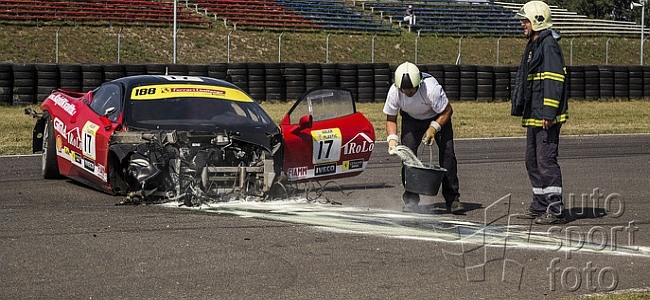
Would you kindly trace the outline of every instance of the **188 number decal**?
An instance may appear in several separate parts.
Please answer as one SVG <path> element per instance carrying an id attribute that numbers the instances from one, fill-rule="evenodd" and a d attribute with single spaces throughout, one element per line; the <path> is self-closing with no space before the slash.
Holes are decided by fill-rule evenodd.
<path id="1" fill-rule="evenodd" d="M 156 93 L 156 88 L 141 88 L 135 90 L 135 95 L 137 96 L 152 95 Z"/>

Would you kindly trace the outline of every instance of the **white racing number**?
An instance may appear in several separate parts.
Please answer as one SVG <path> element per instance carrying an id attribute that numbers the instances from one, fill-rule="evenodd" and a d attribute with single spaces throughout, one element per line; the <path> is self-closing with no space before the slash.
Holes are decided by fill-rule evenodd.
<path id="1" fill-rule="evenodd" d="M 169 81 L 186 81 L 203 82 L 203 81 L 200 77 L 192 76 L 181 76 L 183 75 L 175 76 L 165 75 L 161 75 L 161 77 L 162 77 Z"/>
<path id="2" fill-rule="evenodd" d="M 340 160 L 342 140 L 342 136 L 339 128 L 329 128 L 331 129 L 315 130 L 311 132 L 313 139 L 313 151 L 312 162 L 315 164 L 330 162 L 334 162 Z"/>

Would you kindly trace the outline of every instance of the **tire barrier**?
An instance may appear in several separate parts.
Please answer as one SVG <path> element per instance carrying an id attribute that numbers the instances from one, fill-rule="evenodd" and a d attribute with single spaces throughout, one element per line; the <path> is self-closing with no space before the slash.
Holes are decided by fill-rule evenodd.
<path id="1" fill-rule="evenodd" d="M 80 92 L 90 91 L 105 82 L 127 76 L 148 74 L 178 76 L 207 76 L 228 81 L 240 87 L 257 101 L 295 101 L 307 90 L 317 87 L 344 87 L 350 89 L 358 102 L 383 102 L 391 85 L 396 64 L 380 63 L 355 64 L 351 63 L 265 63 L 248 62 L 244 63 L 219 63 L 203 65 L 168 64 L 78 64 L 0 64 L 0 104 L 11 105 L 24 105 L 40 103 L 56 88 Z M 515 82 L 517 66 L 489 66 L 420 64 L 419 69 L 433 75 L 443 87 L 449 99 L 453 101 L 509 101 Z M 567 84 L 570 99 L 638 99 L 650 97 L 650 66 L 632 66 L 589 65 L 567 67 Z"/>
<path id="2" fill-rule="evenodd" d="M 104 78 L 105 82 L 114 80 L 123 77 L 127 76 L 125 65 L 119 64 L 108 64 L 110 65 L 105 65 L 103 66 L 104 72 Z"/>
<path id="3" fill-rule="evenodd" d="M 495 74 L 493 66 L 477 66 L 476 71 L 476 100 L 484 102 L 493 101 L 495 100 Z"/>
<path id="4" fill-rule="evenodd" d="M 387 94 L 392 83 L 390 68 L 388 63 L 377 63 L 373 65 L 374 79 L 374 85 L 373 96 L 374 102 L 384 102 Z"/>
<path id="5" fill-rule="evenodd" d="M 283 76 L 285 84 L 286 90 L 286 98 L 291 101 L 298 99 L 306 90 L 305 73 L 305 63 L 285 63 L 283 70 Z"/>
<path id="6" fill-rule="evenodd" d="M 567 69 L 568 76 L 566 77 L 568 80 L 569 94 L 569 98 L 578 98 L 582 99 L 585 98 L 585 78 L 584 67 L 580 66 L 575 66 Z"/>
<path id="7" fill-rule="evenodd" d="M 591 100 L 595 100 L 600 98 L 600 78 L 599 67 L 596 65 L 589 65 L 584 67 L 585 91 L 585 99 Z"/>
<path id="8" fill-rule="evenodd" d="M 464 101 L 469 101 L 476 100 L 477 96 L 477 67 L 473 65 L 459 65 L 460 75 L 460 85 L 459 100 Z"/>
<path id="9" fill-rule="evenodd" d="M 220 64 L 211 64 L 207 66 L 208 74 L 208 76 L 214 78 L 224 80 L 226 80 L 227 76 L 228 64 L 222 63 Z"/>
<path id="10" fill-rule="evenodd" d="M 510 93 L 511 89 L 510 84 L 511 79 L 510 76 L 510 68 L 506 66 L 496 66 L 493 68 L 494 74 L 494 101 L 506 101 L 510 99 Z"/>
<path id="11" fill-rule="evenodd" d="M 338 66 L 338 74 L 339 74 L 338 78 L 339 86 L 350 89 L 353 95 L 354 99 L 358 99 L 358 95 L 357 90 L 358 86 L 357 82 L 358 78 L 358 71 L 357 64 L 349 63 L 339 63 Z"/>
<path id="12" fill-rule="evenodd" d="M 59 69 L 56 64 L 35 64 L 37 82 L 36 93 L 36 101 L 39 103 L 46 99 L 49 95 L 54 90 L 60 86 L 60 78 Z"/>
<path id="13" fill-rule="evenodd" d="M 266 100 L 266 92 L 265 81 L 266 83 L 265 70 L 266 68 L 264 63 L 248 63 L 247 70 L 248 92 L 253 99 L 257 101 L 262 101 Z"/>
<path id="14" fill-rule="evenodd" d="M 13 99 L 12 104 L 21 105 L 32 104 L 36 103 L 36 91 L 37 87 L 36 72 L 36 67 L 32 64 L 13 65 Z"/>
<path id="15" fill-rule="evenodd" d="M 0 64 L 0 105 L 11 105 L 13 101 L 13 66 L 10 64 Z"/>
<path id="16" fill-rule="evenodd" d="M 460 99 L 460 67 L 457 65 L 443 65 L 444 76 L 444 80 L 440 83 L 443 87 L 449 99 L 453 101 Z"/>
<path id="17" fill-rule="evenodd" d="M 644 71 L 642 66 L 629 66 L 628 69 L 629 78 L 628 82 L 629 96 L 630 99 L 635 99 L 642 98 L 644 93 Z"/>
<path id="18" fill-rule="evenodd" d="M 356 80 L 357 90 L 357 97 L 356 99 L 360 102 L 373 102 L 375 97 L 374 92 L 374 85 L 375 81 L 374 74 L 375 72 L 374 65 L 369 63 L 364 64 L 357 64 L 357 76 Z"/>
<path id="19" fill-rule="evenodd" d="M 284 101 L 286 98 L 286 92 L 284 88 L 284 82 L 281 65 L 276 63 L 264 63 L 265 73 L 265 88 L 266 100 L 275 102 L 280 101 Z M 223 67 L 227 68 L 227 65 Z"/>
<path id="20" fill-rule="evenodd" d="M 81 65 L 69 64 L 59 65 L 60 83 L 60 88 L 63 89 L 76 92 L 81 92 L 83 87 L 82 76 L 82 70 Z"/>
<path id="21" fill-rule="evenodd" d="M 614 98 L 614 71 L 612 66 L 599 66 L 598 73 L 599 71 L 599 93 L 601 98 Z"/>
<path id="22" fill-rule="evenodd" d="M 322 73 L 321 64 L 315 63 L 306 63 L 305 66 L 305 90 L 309 90 L 313 88 L 322 86 Z"/>
<path id="23" fill-rule="evenodd" d="M 94 64 L 88 65 L 82 65 L 82 91 L 86 92 L 92 90 L 104 82 L 104 70 L 102 66 Z"/>

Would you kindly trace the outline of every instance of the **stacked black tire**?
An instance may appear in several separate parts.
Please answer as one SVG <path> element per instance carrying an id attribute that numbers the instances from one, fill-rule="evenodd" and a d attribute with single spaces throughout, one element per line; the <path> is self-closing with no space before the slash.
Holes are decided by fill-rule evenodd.
<path id="1" fill-rule="evenodd" d="M 24 105 L 37 103 L 36 98 L 37 82 L 35 65 L 31 64 L 18 64 L 13 66 L 13 95 L 12 104 L 19 105 Z"/>
<path id="2" fill-rule="evenodd" d="M 165 64 L 108 64 L 104 65 L 96 64 L 81 65 L 69 64 L 0 64 L 0 104 L 13 104 L 24 105 L 40 103 L 56 88 L 79 92 L 87 92 L 106 82 L 126 76 L 149 74 L 184 76 L 207 76 L 228 81 L 240 87 L 257 101 L 295 101 L 307 91 L 316 87 L 342 87 L 350 89 L 358 102 L 383 102 L 391 85 L 396 65 L 384 63 L 369 64 L 335 63 L 322 64 L 314 63 L 219 63 L 203 65 Z M 443 87 L 450 101 L 506 101 L 510 99 L 516 76 L 517 66 L 482 66 L 421 64 L 420 69 L 433 75 Z M 650 66 L 592 66 L 567 66 L 567 80 L 570 99 L 634 99 L 650 97 Z"/>
<path id="3" fill-rule="evenodd" d="M 282 73 L 282 68 L 280 64 L 274 63 L 267 63 L 264 65 L 265 69 L 265 75 L 266 79 L 265 86 L 266 100 L 274 102 L 280 101 L 284 101 L 286 98 L 286 92 L 284 88 L 284 79 Z"/>
<path id="4" fill-rule="evenodd" d="M 12 104 L 13 100 L 13 68 L 12 64 L 0 64 L 0 105 L 8 105 Z"/>
<path id="5" fill-rule="evenodd" d="M 60 86 L 60 78 L 59 69 L 56 64 L 35 64 L 37 83 L 37 90 L 36 101 L 39 103 L 45 100 L 51 93 L 54 90 Z"/>
<path id="6" fill-rule="evenodd" d="M 262 101 L 266 100 L 266 89 L 265 84 L 266 80 L 265 73 L 266 68 L 264 63 L 251 63 L 247 65 L 248 71 L 247 70 L 248 91 L 249 95 L 255 100 L 258 101 Z"/>
<path id="7" fill-rule="evenodd" d="M 296 100 L 306 91 L 305 72 L 305 63 L 285 63 L 283 70 L 284 79 L 286 84 L 286 96 L 287 100 L 292 101 Z"/>
<path id="8" fill-rule="evenodd" d="M 511 86 L 510 88 L 511 77 L 510 68 L 507 66 L 495 66 L 493 70 L 494 72 L 494 101 L 506 101 L 510 99 Z"/>

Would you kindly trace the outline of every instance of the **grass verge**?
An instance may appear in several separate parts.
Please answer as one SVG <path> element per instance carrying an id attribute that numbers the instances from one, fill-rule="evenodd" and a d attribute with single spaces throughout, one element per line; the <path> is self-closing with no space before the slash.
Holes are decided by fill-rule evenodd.
<path id="1" fill-rule="evenodd" d="M 650 133 L 650 101 L 646 100 L 622 101 L 612 100 L 608 101 L 574 101 L 570 103 L 570 119 L 562 129 L 562 135 L 611 134 L 634 133 Z M 455 134 L 456 138 L 479 138 L 525 136 L 525 130 L 520 125 L 520 118 L 509 116 L 510 106 L 509 102 L 452 102 L 454 111 L 453 120 Z M 35 123 L 34 119 L 24 114 L 24 107 L 10 106 L 0 106 L 0 155 L 31 154 L 32 129 Z M 385 116 L 382 112 L 383 103 L 360 103 L 356 106 L 374 125 L 378 141 L 385 141 Z M 292 103 L 271 103 L 265 102 L 261 105 L 271 116 L 277 124 L 290 107 Z"/>

